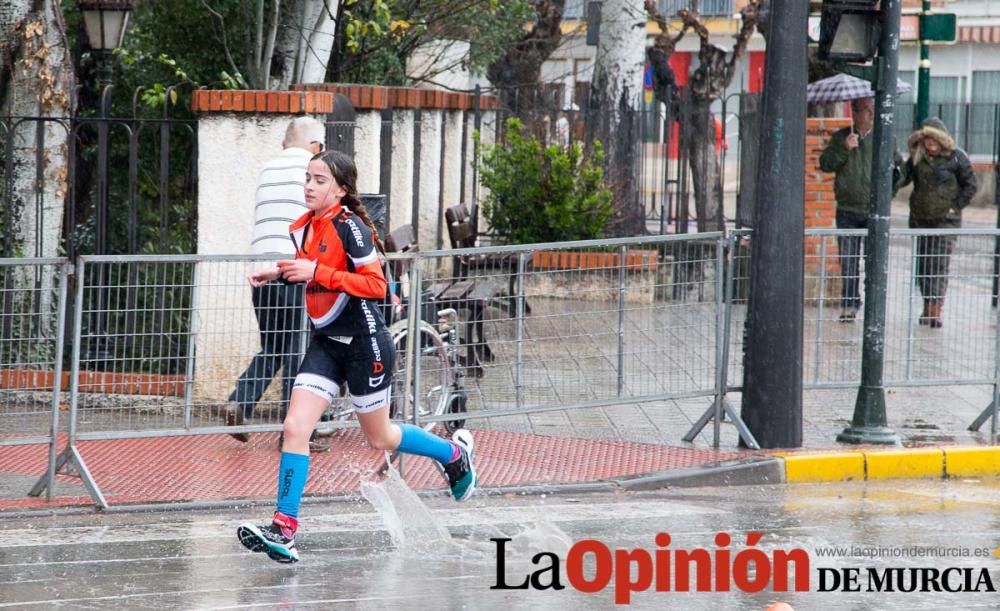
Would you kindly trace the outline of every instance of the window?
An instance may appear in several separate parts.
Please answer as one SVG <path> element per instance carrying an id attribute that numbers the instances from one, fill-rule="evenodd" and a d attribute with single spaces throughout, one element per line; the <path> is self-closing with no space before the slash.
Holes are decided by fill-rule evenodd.
<path id="1" fill-rule="evenodd" d="M 565 84 L 561 83 L 544 83 L 542 86 L 543 103 L 545 108 L 555 110 L 565 107 Z"/>
<path id="2" fill-rule="evenodd" d="M 969 112 L 969 139 L 967 150 L 970 154 L 980 154 L 984 155 L 993 153 L 994 139 L 994 132 L 996 125 L 997 102 L 1000 101 L 1000 71 L 973 71 L 972 76 L 971 101 Z"/>
<path id="3" fill-rule="evenodd" d="M 911 71 L 904 72 L 900 71 L 898 75 L 898 80 L 911 86 L 911 91 L 898 95 L 895 113 L 895 131 L 897 146 L 900 150 L 905 148 L 908 137 L 912 131 L 916 104 L 916 73 Z"/>
<path id="4" fill-rule="evenodd" d="M 700 5 L 700 15 L 707 17 L 731 17 L 734 13 L 733 0 L 701 0 Z M 657 6 L 661 13 L 669 17 L 673 17 L 681 9 L 690 8 L 691 4 L 690 0 L 658 0 Z"/>
<path id="5" fill-rule="evenodd" d="M 574 89 L 574 102 L 579 109 L 584 110 L 589 108 L 590 85 L 590 81 L 576 81 Z"/>
<path id="6" fill-rule="evenodd" d="M 585 0 L 566 0 L 563 15 L 563 19 L 572 19 L 579 20 L 584 19 L 585 14 L 584 10 Z"/>

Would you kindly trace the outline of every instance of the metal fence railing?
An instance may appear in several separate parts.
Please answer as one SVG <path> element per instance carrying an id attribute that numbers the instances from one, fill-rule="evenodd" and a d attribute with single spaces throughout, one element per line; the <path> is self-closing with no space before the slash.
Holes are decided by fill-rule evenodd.
<path id="1" fill-rule="evenodd" d="M 462 346 L 470 380 L 469 418 L 492 418 L 505 415 L 691 396 L 711 396 L 715 391 L 717 313 L 722 298 L 714 283 L 722 263 L 720 233 L 556 244 L 527 247 L 498 247 L 464 250 L 458 258 L 454 251 L 429 252 L 418 258 L 426 290 L 420 306 L 423 311 L 454 307 L 463 312 Z"/>
<path id="2" fill-rule="evenodd" d="M 45 443 L 52 443 L 58 430 L 58 420 L 63 380 L 63 339 L 67 284 L 70 267 L 64 258 L 44 259 L 0 259 L 0 374 L 0 446 Z"/>
<path id="3" fill-rule="evenodd" d="M 953 385 L 988 385 L 996 383 L 998 310 L 993 306 L 996 256 L 995 249 L 1000 232 L 994 229 L 929 230 L 895 229 L 891 232 L 885 339 L 885 383 L 889 386 Z M 864 249 L 866 230 L 807 230 L 806 238 L 810 253 L 806 257 L 805 285 L 803 382 L 806 389 L 855 387 L 860 383 L 865 292 Z M 736 273 L 732 320 L 733 328 L 742 328 L 746 312 L 745 296 L 749 293 L 749 247 L 736 248 L 734 269 Z M 730 388 L 740 389 L 742 382 L 742 335 L 731 334 Z M 932 328 L 924 314 L 926 302 L 941 302 L 943 328 Z M 947 249 L 951 252 L 946 265 L 943 253 Z M 843 315 L 856 310 L 856 319 Z"/>
<path id="4" fill-rule="evenodd" d="M 398 355 L 392 414 L 429 427 L 438 422 L 451 429 L 468 419 L 477 427 L 504 429 L 515 419 L 559 411 L 569 421 L 590 421 L 591 408 L 667 405 L 695 397 L 712 405 L 694 426 L 700 430 L 715 417 L 714 446 L 719 446 L 719 423 L 731 420 L 751 447 L 754 443 L 725 397 L 742 386 L 743 326 L 747 311 L 750 232 L 746 231 L 390 254 L 394 295 L 383 307 Z M 54 481 L 56 467 L 75 468 L 96 499 L 102 499 L 75 442 L 85 440 L 280 430 L 283 401 L 280 367 L 301 357 L 310 339 L 305 321 L 287 328 L 298 340 L 282 344 L 281 362 L 251 374 L 261 386 L 278 375 L 256 405 L 250 425 L 227 428 L 222 416 L 240 377 L 266 340 L 258 322 L 269 306 L 254 300 L 245 276 L 270 261 L 264 257 L 179 255 L 175 256 L 86 256 L 73 266 L 61 259 L 0 259 L 0 445 L 49 443 L 52 468 L 35 491 Z M 892 230 L 885 335 L 886 386 L 981 385 L 998 388 L 1000 313 L 994 308 L 998 230 Z M 806 389 L 855 388 L 860 381 L 862 317 L 842 321 L 843 312 L 865 303 L 863 253 L 850 240 L 864 240 L 864 230 L 809 230 L 806 235 L 803 381 Z M 353 426 L 348 410 L 338 413 L 335 404 L 325 430 Z M 59 412 L 69 408 L 63 452 L 55 456 Z M 941 304 L 943 327 L 927 325 L 926 303 Z M 859 293 L 849 290 L 856 272 Z M 594 418 L 592 426 L 613 426 Z"/>

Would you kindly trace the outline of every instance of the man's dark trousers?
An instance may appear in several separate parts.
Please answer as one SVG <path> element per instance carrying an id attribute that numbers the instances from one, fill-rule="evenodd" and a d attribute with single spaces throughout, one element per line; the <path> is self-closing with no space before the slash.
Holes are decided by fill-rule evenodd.
<path id="1" fill-rule="evenodd" d="M 859 271 L 862 253 L 863 236 L 838 236 L 837 240 L 841 270 L 841 305 L 844 309 L 857 310 L 861 307 L 860 271 Z M 836 215 L 836 226 L 840 229 L 858 229 L 867 228 L 868 220 L 867 215 L 848 211 L 837 210 Z"/>
<path id="2" fill-rule="evenodd" d="M 283 421 L 301 357 L 300 349 L 303 317 L 303 286 L 273 282 L 252 289 L 252 299 L 260 331 L 261 349 L 253 358 L 250 364 L 237 381 L 235 389 L 228 400 L 237 402 L 241 407 L 245 417 L 249 417 L 278 370 L 282 368 L 282 397 L 281 416 Z"/>

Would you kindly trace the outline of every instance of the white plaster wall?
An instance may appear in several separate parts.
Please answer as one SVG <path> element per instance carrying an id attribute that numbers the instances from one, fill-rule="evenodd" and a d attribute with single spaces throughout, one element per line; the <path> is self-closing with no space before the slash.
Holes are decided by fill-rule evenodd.
<path id="1" fill-rule="evenodd" d="M 381 115 L 379 110 L 359 112 L 356 119 L 355 138 L 355 162 L 359 172 L 357 187 L 360 193 L 381 193 L 380 181 L 381 161 L 380 151 L 381 147 L 380 139 L 381 135 Z"/>
<path id="2" fill-rule="evenodd" d="M 444 112 L 444 125 L 446 142 L 444 156 L 444 183 L 442 187 L 444 194 L 444 209 L 462 202 L 461 185 L 461 144 L 463 112 L 450 110 Z M 446 228 L 443 232 L 445 246 L 449 245 Z"/>
<path id="3" fill-rule="evenodd" d="M 495 111 L 485 111 L 482 113 L 481 130 L 481 143 L 484 148 L 494 145 L 496 141 L 497 127 L 499 116 Z M 489 224 L 484 215 L 480 214 L 478 220 L 478 228 L 480 233 L 485 233 L 489 231 Z M 477 191 L 476 203 L 479 204 L 484 200 L 488 192 L 480 185 Z M 472 199 L 467 200 L 471 203 Z"/>
<path id="4" fill-rule="evenodd" d="M 422 250 L 436 249 L 439 235 L 446 235 L 439 232 L 439 218 L 444 217 L 440 207 L 440 186 L 442 110 L 422 111 L 421 132 L 421 154 L 418 160 L 420 176 L 419 195 L 420 204 L 419 235 L 419 245 Z"/>
<path id="5" fill-rule="evenodd" d="M 256 182 L 261 166 L 267 161 L 281 153 L 284 136 L 290 117 L 214 115 L 200 118 L 198 125 L 198 195 L 198 236 L 197 253 L 202 254 L 249 254 L 254 216 Z"/>
<path id="6" fill-rule="evenodd" d="M 410 110 L 396 110 L 393 115 L 392 137 L 391 172 L 390 218 L 394 227 L 413 223 L 413 177 L 415 161 L 413 157 L 414 113 Z"/>
<path id="7" fill-rule="evenodd" d="M 282 151 L 282 141 L 291 116 L 244 116 L 232 114 L 202 116 L 198 125 L 198 255 L 244 255 L 249 253 L 254 217 L 256 183 L 261 165 Z M 196 287 L 198 291 L 195 380 L 195 394 L 200 402 L 220 403 L 225 401 L 238 376 L 259 347 L 258 325 L 252 308 L 250 287 L 246 281 L 246 274 L 266 263 L 209 263 L 198 264 Z"/>
<path id="8" fill-rule="evenodd" d="M 465 190 L 461 201 L 471 207 L 473 200 L 473 168 L 475 144 L 473 131 L 475 127 L 474 114 L 470 112 L 465 115 L 465 119 L 467 123 L 466 137 L 465 182 Z"/>

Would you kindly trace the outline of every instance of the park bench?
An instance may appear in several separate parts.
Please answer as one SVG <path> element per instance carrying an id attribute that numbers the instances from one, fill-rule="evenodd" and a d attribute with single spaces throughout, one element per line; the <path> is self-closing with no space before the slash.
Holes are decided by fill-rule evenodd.
<path id="1" fill-rule="evenodd" d="M 500 283 L 489 279 L 480 279 L 469 275 L 468 270 L 456 257 L 453 266 L 454 273 L 452 277 L 435 280 L 423 291 L 421 317 L 432 324 L 436 324 L 436 311 L 445 308 L 468 311 L 469 334 L 465 340 L 467 351 L 463 364 L 471 369 L 478 378 L 483 374 L 482 363 L 492 361 L 493 356 L 485 338 L 484 325 L 485 309 L 489 302 L 498 295 Z M 392 231 L 385 240 L 386 253 L 396 252 L 400 253 L 417 252 L 418 244 L 412 225 L 406 224 Z M 389 274 L 402 286 L 408 277 L 409 262 L 402 260 L 392 261 L 388 269 Z M 408 295 L 400 295 L 404 301 Z"/>

